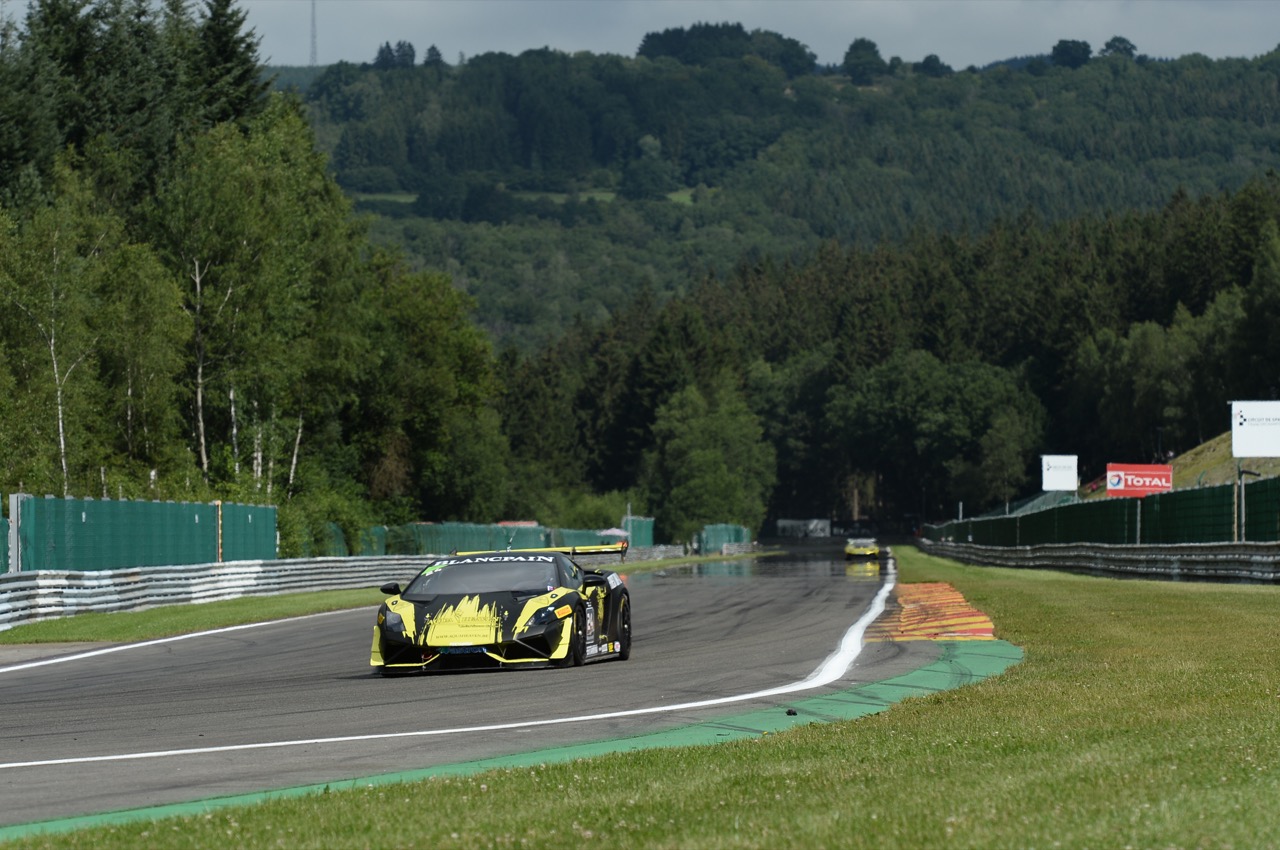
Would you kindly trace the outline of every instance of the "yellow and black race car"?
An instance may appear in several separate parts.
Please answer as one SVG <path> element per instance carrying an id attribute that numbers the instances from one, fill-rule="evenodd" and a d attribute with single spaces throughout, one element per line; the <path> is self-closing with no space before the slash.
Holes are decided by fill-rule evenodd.
<path id="1" fill-rule="evenodd" d="M 604 552 L 626 553 L 624 544 L 610 546 L 461 553 L 430 562 L 403 590 L 394 582 L 380 588 L 391 596 L 378 609 L 369 663 L 382 674 L 509 667 L 572 666 L 613 658 L 626 661 L 631 652 L 631 616 L 629 594 L 621 575 L 612 569 L 582 569 L 570 555 Z"/>
<path id="2" fill-rule="evenodd" d="M 880 548 L 875 538 L 848 538 L 844 550 L 845 560 L 874 561 L 880 558 Z"/>

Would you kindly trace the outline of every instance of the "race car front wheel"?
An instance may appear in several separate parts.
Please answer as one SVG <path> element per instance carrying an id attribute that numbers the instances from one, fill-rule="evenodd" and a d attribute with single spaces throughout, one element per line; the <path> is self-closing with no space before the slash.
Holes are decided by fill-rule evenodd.
<path id="1" fill-rule="evenodd" d="M 628 660 L 631 653 L 631 620 L 629 600 L 625 595 L 620 602 L 618 625 L 619 660 Z"/>
<path id="2" fill-rule="evenodd" d="M 567 667 L 571 666 L 578 667 L 585 665 L 586 651 L 585 612 L 581 605 L 574 610 L 570 623 L 566 626 L 570 631 L 568 652 L 558 666 Z"/>

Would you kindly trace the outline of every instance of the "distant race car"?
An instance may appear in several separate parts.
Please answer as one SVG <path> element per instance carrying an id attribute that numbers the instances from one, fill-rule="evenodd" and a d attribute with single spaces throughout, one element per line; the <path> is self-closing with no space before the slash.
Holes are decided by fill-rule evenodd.
<path id="1" fill-rule="evenodd" d="M 440 670 L 515 667 L 577 666 L 610 658 L 628 660 L 631 650 L 631 614 L 629 594 L 620 574 L 611 569 L 584 569 L 570 555 L 626 551 L 625 543 L 591 547 L 460 553 L 430 562 L 403 590 L 394 582 L 380 588 L 391 597 L 378 608 L 369 663 L 384 675 Z"/>
<path id="2" fill-rule="evenodd" d="M 852 560 L 878 560 L 880 553 L 880 549 L 875 539 L 869 538 L 848 538 L 844 550 L 845 558 Z"/>

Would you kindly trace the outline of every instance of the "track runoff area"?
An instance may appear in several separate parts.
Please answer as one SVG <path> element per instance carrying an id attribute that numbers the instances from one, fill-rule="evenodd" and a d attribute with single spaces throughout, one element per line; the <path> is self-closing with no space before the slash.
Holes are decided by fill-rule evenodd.
<path id="1" fill-rule="evenodd" d="M 904 698 L 955 688 L 1000 673 L 1022 659 L 1020 648 L 994 638 L 992 622 L 950 586 L 938 583 L 898 586 L 892 557 L 879 566 L 883 578 L 867 609 L 845 630 L 833 652 L 804 678 L 775 687 L 705 699 L 640 706 L 626 709 L 468 726 L 159 750 L 0 763 L 0 776 L 31 768 L 84 766 L 262 750 L 281 750 L 344 743 L 437 738 L 564 726 L 648 715 L 681 714 L 695 710 L 722 709 L 732 712 L 733 706 L 769 700 L 774 705 L 644 734 L 349 779 L 183 802 L 0 826 L 0 840 L 42 833 L 54 833 L 107 824 L 205 813 L 214 809 L 337 790 L 414 781 L 434 776 L 466 775 L 488 770 L 570 760 L 623 750 L 710 744 L 781 732 L 801 725 L 850 719 L 882 711 Z M 869 646 L 929 641 L 929 663 L 892 677 L 843 689 L 837 687 Z M 0 666 L 0 684 L 6 674 L 153 646 L 254 629 L 255 624 Z M 847 572 L 872 569 L 866 564 L 849 564 Z"/>

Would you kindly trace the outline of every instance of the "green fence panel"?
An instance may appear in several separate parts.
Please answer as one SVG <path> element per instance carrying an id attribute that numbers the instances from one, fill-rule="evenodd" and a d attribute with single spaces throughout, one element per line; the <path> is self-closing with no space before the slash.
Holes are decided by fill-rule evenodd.
<path id="1" fill-rule="evenodd" d="M 446 554 L 457 551 L 479 551 L 507 549 L 540 548 L 547 546 L 548 530 L 541 526 L 511 526 L 448 522 L 444 523 L 415 523 L 387 528 L 386 534 L 386 554 L 410 555 L 433 554 Z"/>
<path id="2" fill-rule="evenodd" d="M 321 557 L 348 557 L 350 553 L 343 530 L 337 522 L 327 522 L 324 527 L 323 532 Z"/>
<path id="3" fill-rule="evenodd" d="M 1229 542 L 1233 540 L 1234 494 L 1233 484 L 1184 490 L 1146 496 L 1142 501 L 1141 543 L 1152 545 L 1187 543 Z"/>
<path id="4" fill-rule="evenodd" d="M 726 544 L 751 542 L 750 530 L 742 526 L 730 524 L 711 524 L 704 527 L 697 536 L 698 550 L 700 554 L 708 554 L 720 552 Z"/>
<path id="5" fill-rule="evenodd" d="M 0 517 L 0 573 L 7 572 L 9 567 L 9 520 Z"/>
<path id="6" fill-rule="evenodd" d="M 1280 478 L 1271 478 L 1249 483 L 1244 487 L 1241 499 L 1241 512 L 1243 516 L 1243 540 L 1255 542 L 1268 542 L 1280 540 Z"/>
<path id="7" fill-rule="evenodd" d="M 1060 543 L 1082 543 L 1127 544 L 1136 542 L 1139 519 L 1140 499 L 1108 498 L 1091 501 L 1074 503 L 1043 511 L 1026 514 L 1018 518 L 1019 545 L 1038 545 Z"/>
<path id="8" fill-rule="evenodd" d="M 556 528 L 550 530 L 550 545 L 566 547 L 596 545 L 611 541 L 601 537 L 597 531 L 582 529 L 570 529 Z"/>
<path id="9" fill-rule="evenodd" d="M 272 559 L 276 558 L 276 511 L 274 507 L 213 504 L 48 498 L 23 498 L 19 503 L 22 570 L 102 570 L 152 566 L 210 563 L 218 561 L 221 534 L 221 560 Z"/>
<path id="10" fill-rule="evenodd" d="M 982 545 L 1003 546 L 1014 546 L 1019 545 L 1018 518 L 1011 516 L 986 519 L 976 519 L 972 521 L 971 542 Z"/>
<path id="11" fill-rule="evenodd" d="M 419 555 L 426 554 L 446 554 L 458 551 L 475 551 L 540 548 L 555 546 L 586 546 L 612 543 L 629 538 L 618 534 L 602 534 L 600 530 L 549 528 L 539 525 L 474 524 L 454 522 L 438 523 L 411 523 L 405 525 L 367 529 L 362 533 L 361 554 Z M 653 518 L 631 517 L 633 534 L 629 541 L 631 546 L 653 546 Z"/>
<path id="12" fill-rule="evenodd" d="M 273 506 L 255 506 L 230 503 L 223 503 L 221 507 L 222 548 L 221 560 L 226 561 L 251 560 L 274 560 L 277 556 L 277 509 Z M 344 541 L 340 554 L 347 554 Z M 338 534 L 341 541 L 340 528 Z"/>
<path id="13" fill-rule="evenodd" d="M 1260 542 L 1280 541 L 1280 477 L 1247 483 L 1239 506 L 1236 502 L 1236 486 L 1230 484 L 1149 495 L 1141 499 L 1111 498 L 1077 502 L 1010 517 L 987 517 L 923 527 L 923 537 L 933 541 L 949 540 L 994 546 L 1037 545 L 1060 543 L 1091 543 L 1159 545 L 1190 543 L 1217 543 L 1234 541 L 1236 522 L 1242 522 L 1244 540 Z"/>
<path id="14" fill-rule="evenodd" d="M 384 525 L 363 529 L 360 533 L 358 552 L 359 556 L 381 556 L 387 554 L 387 529 Z"/>
<path id="15" fill-rule="evenodd" d="M 416 539 L 411 526 L 407 525 L 385 527 L 384 538 L 385 553 L 389 555 L 425 554 L 417 551 Z"/>
<path id="16" fill-rule="evenodd" d="M 654 518 L 650 517 L 627 516 L 623 518 L 620 527 L 630 532 L 629 540 L 631 547 L 654 547 Z"/>
<path id="17" fill-rule="evenodd" d="M 217 558 L 217 506 L 191 503 L 105 501 L 48 498 L 25 499 L 20 502 L 19 532 L 21 539 L 21 570 L 101 570 L 134 567 L 215 562 Z"/>
<path id="18" fill-rule="evenodd" d="M 570 547 L 579 546 L 591 546 L 605 544 L 612 544 L 629 538 L 625 535 L 615 534 L 604 534 L 597 530 L 556 528 L 549 530 L 550 545 Z"/>
<path id="19" fill-rule="evenodd" d="M 495 548 L 542 548 L 549 545 L 549 530 L 541 526 L 502 526 L 498 527 L 500 533 L 499 542 Z"/>

